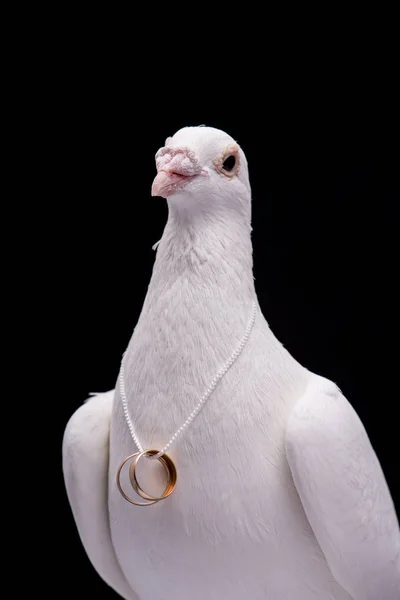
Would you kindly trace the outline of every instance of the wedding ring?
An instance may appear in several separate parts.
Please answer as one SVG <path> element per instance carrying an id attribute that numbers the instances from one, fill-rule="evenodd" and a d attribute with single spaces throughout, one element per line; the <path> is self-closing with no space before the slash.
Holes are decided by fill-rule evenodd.
<path id="1" fill-rule="evenodd" d="M 154 504 L 159 501 L 138 502 L 129 497 L 124 491 L 121 486 L 120 477 L 123 466 L 131 459 L 132 459 L 139 453 L 135 453 L 130 455 L 122 462 L 118 468 L 116 475 L 116 481 L 118 489 L 121 494 L 124 498 L 126 500 L 130 503 L 137 506 L 149 506 Z"/>
<path id="2" fill-rule="evenodd" d="M 159 501 L 168 497 L 173 491 L 176 485 L 177 477 L 176 467 L 171 459 L 168 455 L 164 454 L 156 459 L 158 461 L 163 465 L 167 473 L 168 481 L 166 488 L 161 497 L 152 496 L 144 491 L 139 484 L 136 475 L 136 470 L 139 460 L 144 456 L 153 456 L 159 453 L 157 450 L 146 450 L 137 454 L 134 456 L 131 464 L 129 468 L 129 476 L 131 484 L 136 493 L 146 500 Z"/>
<path id="3" fill-rule="evenodd" d="M 139 460 L 143 455 L 152 456 L 159 453 L 157 450 L 148 450 L 141 452 L 137 452 L 125 458 L 118 468 L 116 475 L 116 481 L 118 489 L 122 496 L 130 503 L 137 506 L 150 506 L 168 497 L 172 492 L 176 486 L 177 476 L 176 468 L 172 460 L 165 454 L 156 459 L 163 465 L 167 472 L 168 480 L 166 488 L 162 496 L 158 497 L 151 496 L 145 492 L 143 490 L 139 485 L 136 476 L 136 467 Z M 132 460 L 129 470 L 129 476 L 131 484 L 136 493 L 147 501 L 145 502 L 139 502 L 134 500 L 127 495 L 122 488 L 120 479 L 122 469 L 129 460 Z"/>

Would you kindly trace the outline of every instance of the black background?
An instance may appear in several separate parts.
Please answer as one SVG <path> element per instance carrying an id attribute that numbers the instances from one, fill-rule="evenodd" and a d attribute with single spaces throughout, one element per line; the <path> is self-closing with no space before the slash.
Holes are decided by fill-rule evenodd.
<path id="1" fill-rule="evenodd" d="M 48 229 L 46 251 L 43 258 L 51 275 L 51 291 L 46 304 L 52 322 L 57 359 L 52 372 L 58 405 L 53 424 L 58 515 L 54 546 L 65 558 L 55 561 L 66 595 L 95 598 L 116 597 L 95 573 L 80 543 L 65 495 L 61 471 L 61 440 L 67 420 L 91 392 L 114 388 L 120 359 L 139 316 L 155 257 L 151 246 L 160 239 L 168 214 L 165 200 L 149 196 L 155 171 L 154 154 L 168 136 L 184 125 L 206 124 L 226 130 L 243 148 L 248 158 L 253 195 L 254 272 L 260 305 L 273 331 L 298 361 L 311 370 L 335 381 L 360 415 L 381 463 L 398 510 L 400 505 L 400 483 L 396 467 L 398 426 L 394 417 L 398 401 L 396 384 L 397 356 L 395 289 L 397 275 L 396 166 L 393 150 L 393 115 L 390 92 L 385 86 L 379 106 L 371 101 L 371 91 L 377 84 L 366 79 L 361 90 L 351 80 L 358 67 L 346 81 L 333 72 L 322 81 L 318 70 L 307 80 L 301 69 L 278 82 L 265 77 L 262 90 L 248 74 L 245 83 L 246 93 L 240 98 L 230 76 L 213 88 L 204 77 L 201 86 L 205 99 L 173 77 L 162 93 L 156 80 L 127 83 L 124 73 L 87 54 L 68 67 L 65 61 L 52 96 L 50 138 L 51 189 L 57 209 L 50 209 L 52 226 Z"/>

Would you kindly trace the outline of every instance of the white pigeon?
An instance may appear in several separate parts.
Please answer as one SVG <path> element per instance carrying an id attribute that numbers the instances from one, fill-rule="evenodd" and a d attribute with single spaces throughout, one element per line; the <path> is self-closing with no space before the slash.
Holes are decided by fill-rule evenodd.
<path id="1" fill-rule="evenodd" d="M 126 600 L 400 600 L 400 531 L 394 507 L 381 467 L 359 417 L 334 383 L 303 368 L 273 335 L 257 303 L 252 267 L 251 220 L 251 193 L 245 154 L 230 136 L 216 128 L 185 127 L 168 140 L 156 157 L 158 173 L 153 185 L 153 195 L 167 197 L 169 212 L 143 308 L 124 357 L 127 406 L 139 439 L 144 448 L 161 450 L 176 430 L 180 428 L 243 336 L 256 301 L 255 323 L 242 353 L 222 377 L 198 415 L 167 451 L 178 471 L 177 487 L 169 497 L 149 507 L 135 507 L 123 498 L 116 486 L 116 470 L 125 457 L 137 451 L 124 415 L 119 388 L 91 398 L 73 414 L 66 428 L 63 445 L 63 466 L 67 492 L 81 540 L 92 563 L 102 578 Z M 159 472 L 144 465 L 139 483 L 152 495 Z M 160 465 L 155 461 L 143 460 L 150 465 Z"/>

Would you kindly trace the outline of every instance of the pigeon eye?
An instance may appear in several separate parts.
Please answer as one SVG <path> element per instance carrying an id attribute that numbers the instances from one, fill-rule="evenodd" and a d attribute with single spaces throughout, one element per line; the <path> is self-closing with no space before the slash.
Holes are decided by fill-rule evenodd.
<path id="1" fill-rule="evenodd" d="M 235 144 L 233 144 L 227 147 L 214 159 L 213 164 L 219 175 L 226 178 L 232 179 L 238 174 L 240 163 L 240 152 L 239 147 Z"/>
<path id="2" fill-rule="evenodd" d="M 236 162 L 236 159 L 234 155 L 230 155 L 224 160 L 223 165 L 222 164 L 224 170 L 228 172 L 231 172 L 235 166 Z"/>

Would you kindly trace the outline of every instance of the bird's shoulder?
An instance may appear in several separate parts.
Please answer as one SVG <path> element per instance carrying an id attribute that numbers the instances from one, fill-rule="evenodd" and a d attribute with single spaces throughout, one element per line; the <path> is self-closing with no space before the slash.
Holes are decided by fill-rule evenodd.
<path id="1" fill-rule="evenodd" d="M 87 461 L 91 454 L 95 458 L 98 451 L 108 444 L 111 417 L 114 395 L 114 390 L 94 395 L 90 397 L 72 414 L 66 426 L 63 439 L 63 452 L 64 458 L 67 457 L 79 460 L 84 455 Z"/>
<path id="2" fill-rule="evenodd" d="M 298 400 L 293 407 L 289 416 L 286 429 L 286 440 L 288 446 L 304 442 L 308 445 L 314 443 L 318 440 L 325 441 L 337 441 L 341 439 L 344 443 L 346 438 L 353 439 L 355 435 L 365 432 L 362 422 L 352 406 L 335 383 L 323 377 L 315 375 L 311 377 L 304 394 Z"/>

